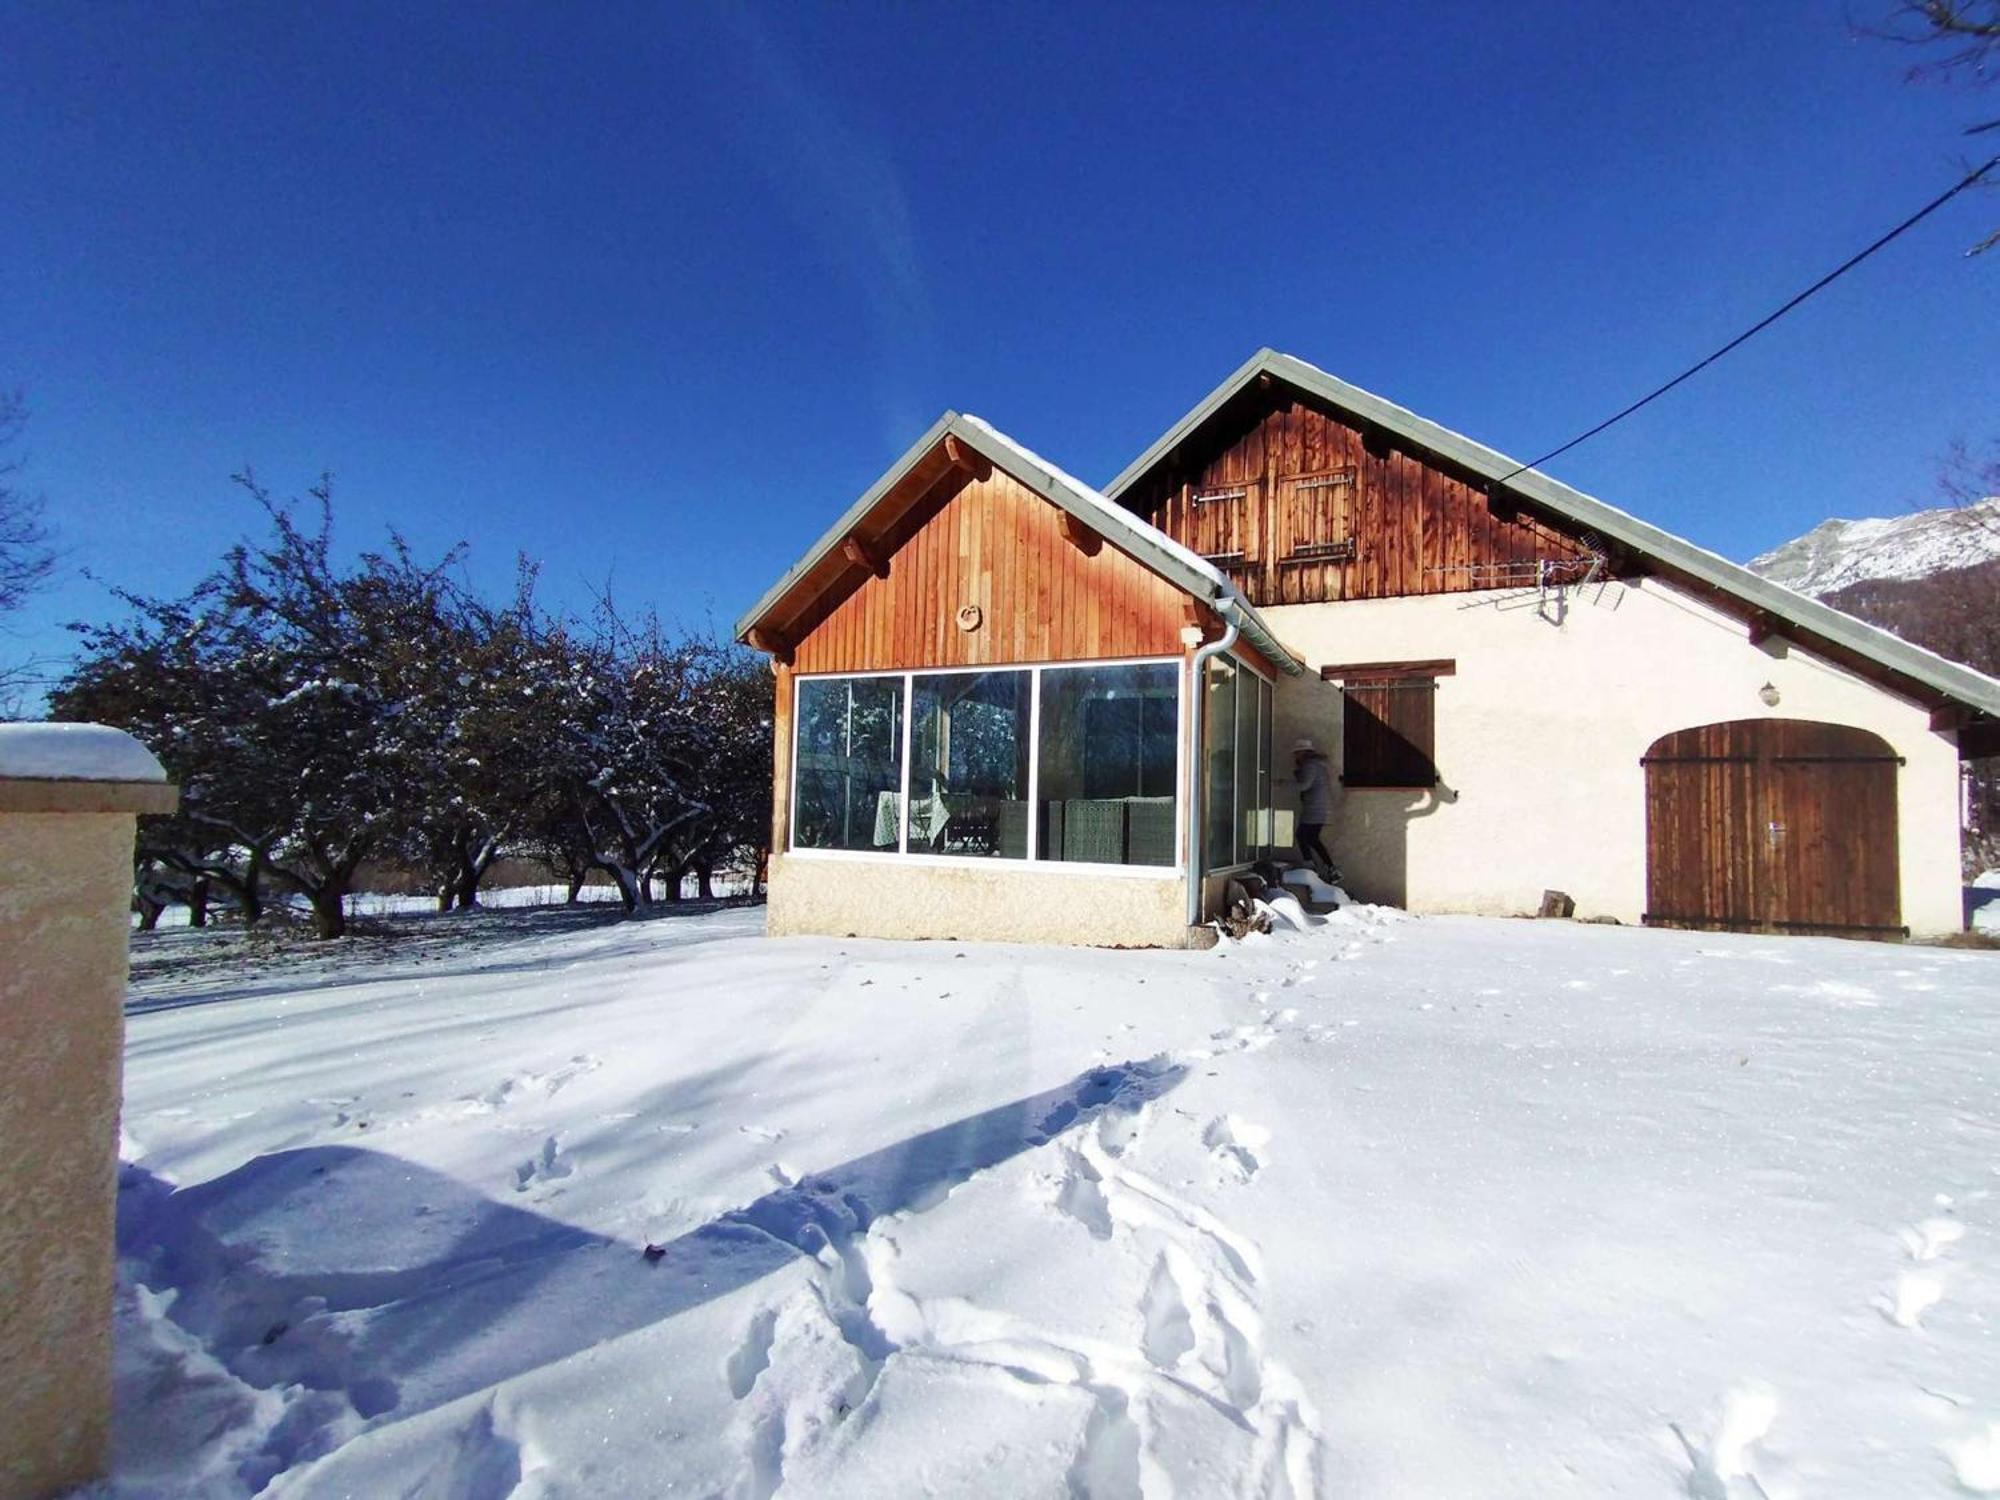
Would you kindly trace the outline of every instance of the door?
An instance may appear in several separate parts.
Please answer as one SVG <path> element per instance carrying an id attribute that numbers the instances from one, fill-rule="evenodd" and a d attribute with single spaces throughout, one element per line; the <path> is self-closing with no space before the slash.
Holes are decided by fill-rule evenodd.
<path id="1" fill-rule="evenodd" d="M 1886 937 L 1906 934 L 1901 922 L 1896 788 L 1899 759 L 1879 736 L 1853 727 L 1805 721 L 1759 719 L 1733 721 L 1677 731 L 1656 741 L 1644 758 L 1647 807 L 1647 924 L 1673 927 Z"/>

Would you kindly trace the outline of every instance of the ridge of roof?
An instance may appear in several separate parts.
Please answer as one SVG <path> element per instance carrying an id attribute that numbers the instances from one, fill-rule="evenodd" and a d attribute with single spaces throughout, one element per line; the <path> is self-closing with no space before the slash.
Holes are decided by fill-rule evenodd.
<path id="1" fill-rule="evenodd" d="M 2000 681 L 1756 574 L 1738 564 L 1534 469 L 1523 469 L 1510 457 L 1291 355 L 1265 345 L 1129 464 L 1102 492 L 1112 503 L 1255 378 L 1267 373 L 1399 436 L 1543 507 L 1676 568 L 1764 612 L 1864 656 L 1947 697 L 1993 715 L 2000 715 Z"/>
<path id="2" fill-rule="evenodd" d="M 734 638 L 741 641 L 796 583 L 834 549 L 908 472 L 948 435 L 957 438 L 1042 498 L 1073 515 L 1146 566 L 1198 599 L 1231 608 L 1245 637 L 1287 675 L 1300 675 L 1304 665 L 1281 643 L 1258 612 L 1219 569 L 1150 523 L 980 418 L 947 410 L 735 623 Z"/>

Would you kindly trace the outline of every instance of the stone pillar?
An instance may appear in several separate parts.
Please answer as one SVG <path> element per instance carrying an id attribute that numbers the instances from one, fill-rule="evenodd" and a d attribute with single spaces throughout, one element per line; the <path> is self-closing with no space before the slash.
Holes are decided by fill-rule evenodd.
<path id="1" fill-rule="evenodd" d="M 111 1400 L 111 1325 L 114 1287 L 114 1226 L 128 933 L 136 814 L 173 811 L 177 798 L 156 759 L 128 734 L 95 725 L 0 724 L 0 1144 L 0 1500 L 36 1500 L 98 1476 L 107 1456 Z"/>

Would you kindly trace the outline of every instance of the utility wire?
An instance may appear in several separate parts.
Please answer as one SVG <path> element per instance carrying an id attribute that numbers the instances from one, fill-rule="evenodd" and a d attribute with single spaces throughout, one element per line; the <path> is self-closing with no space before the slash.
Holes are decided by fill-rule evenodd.
<path id="1" fill-rule="evenodd" d="M 1662 396 L 1749 340 L 1923 220 L 1958 194 L 1971 187 L 2000 164 L 2000 156 L 1995 156 L 1882 236 L 1719 349 L 1596 426 L 1538 458 L 1521 465 L 1492 483 L 1502 485 L 1591 439 Z"/>

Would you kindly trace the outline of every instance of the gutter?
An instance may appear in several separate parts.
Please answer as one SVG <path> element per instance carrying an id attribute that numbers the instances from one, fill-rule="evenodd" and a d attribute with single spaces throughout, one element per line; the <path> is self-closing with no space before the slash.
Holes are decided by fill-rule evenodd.
<path id="1" fill-rule="evenodd" d="M 1234 596 L 1214 601 L 1226 627 L 1218 640 L 1200 646 L 1190 659 L 1190 733 L 1188 807 L 1187 925 L 1191 928 L 1200 924 L 1203 877 L 1202 838 L 1205 820 L 1202 814 L 1202 748 L 1203 742 L 1204 674 L 1207 661 L 1234 646 L 1240 635 L 1240 603 Z"/>

